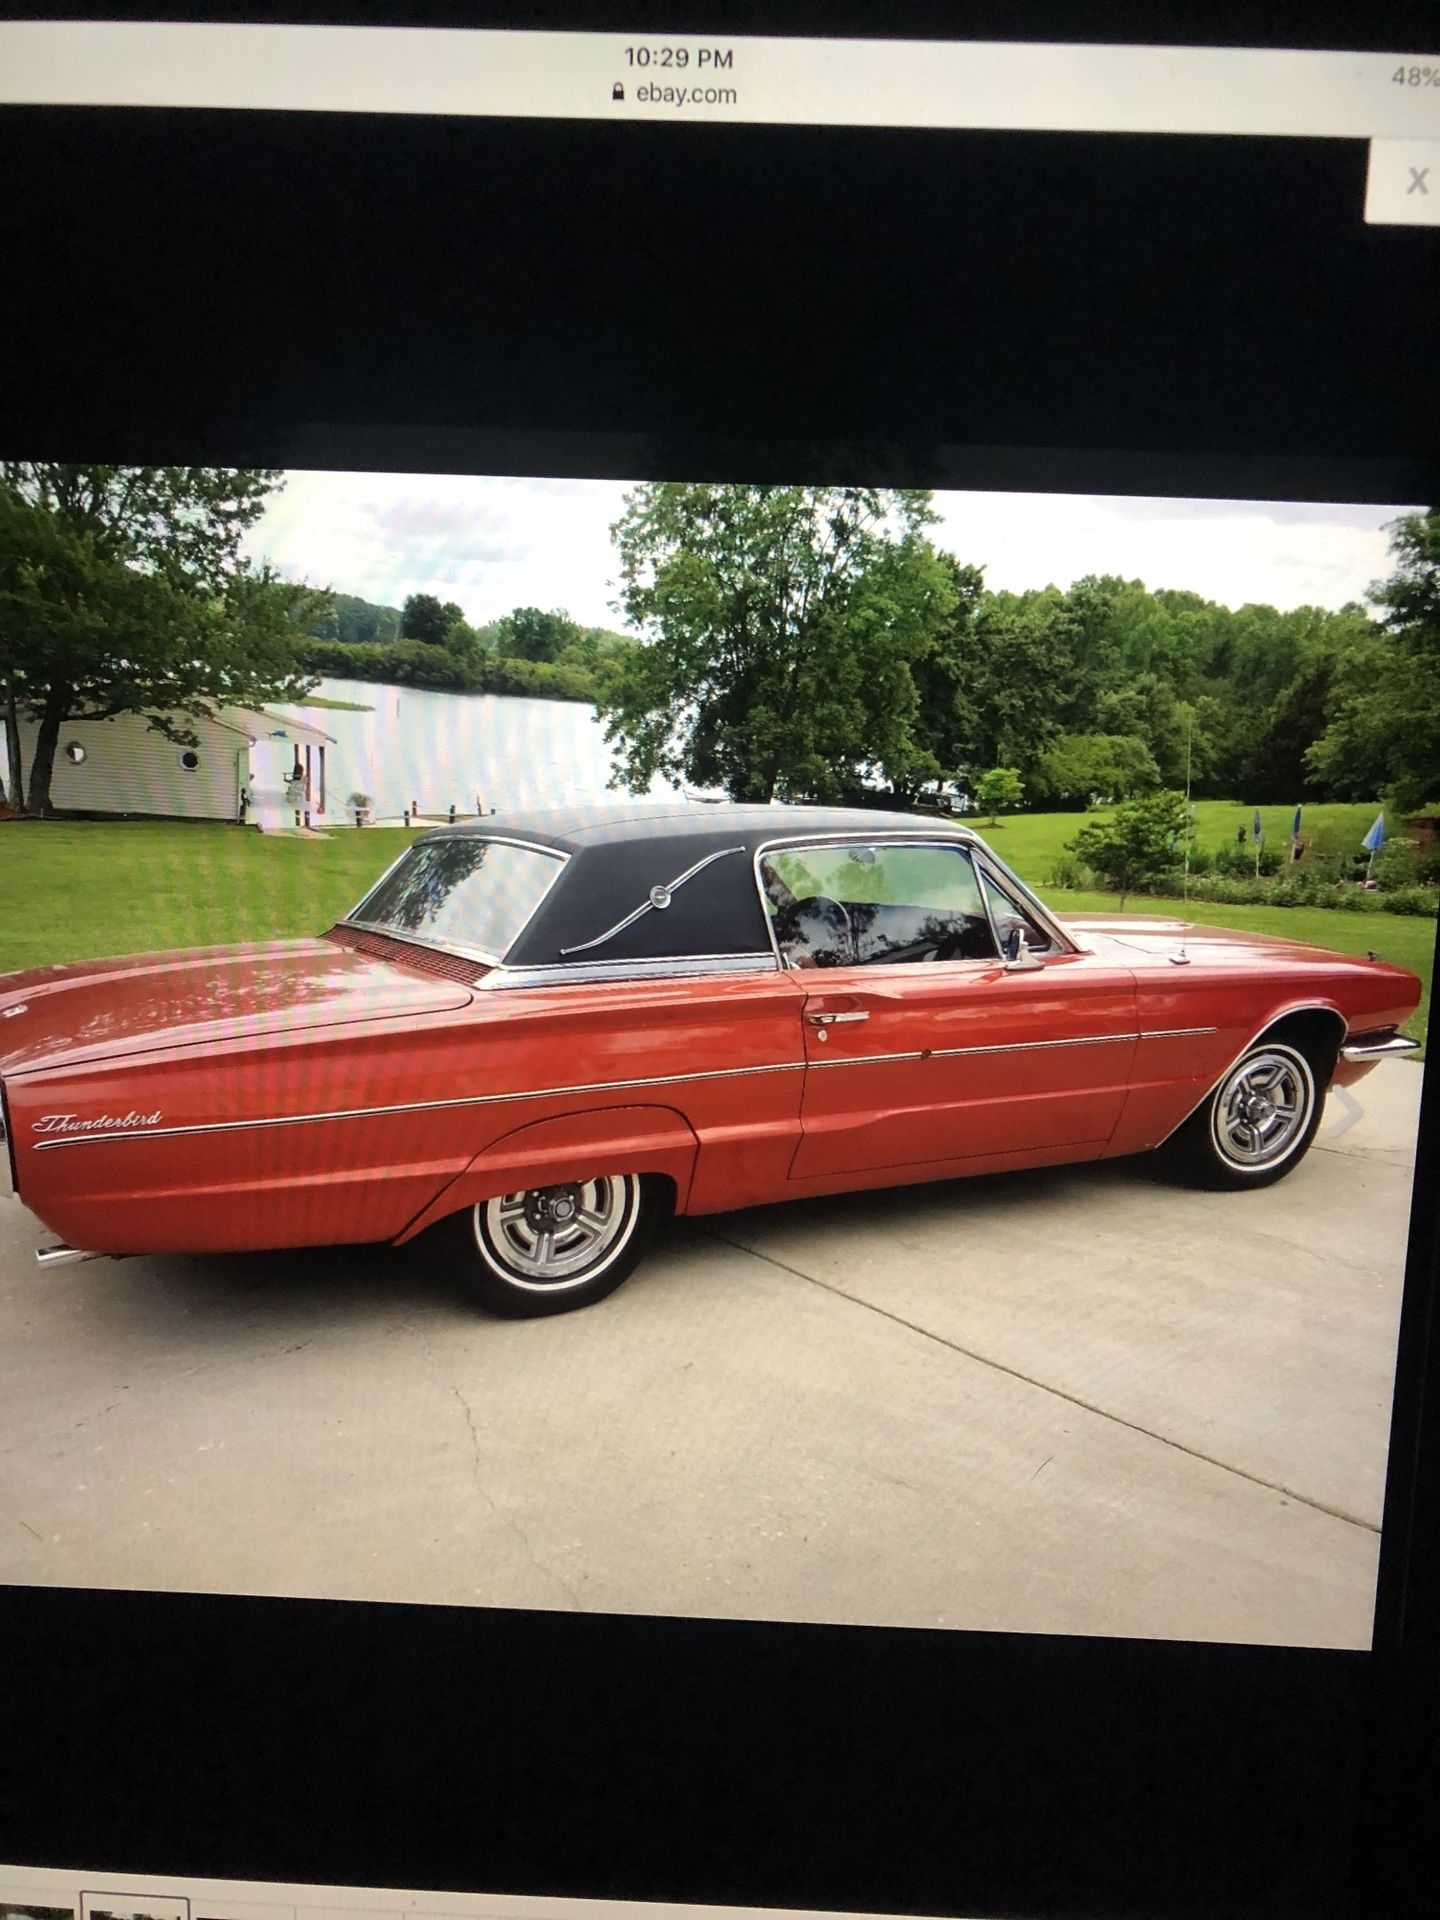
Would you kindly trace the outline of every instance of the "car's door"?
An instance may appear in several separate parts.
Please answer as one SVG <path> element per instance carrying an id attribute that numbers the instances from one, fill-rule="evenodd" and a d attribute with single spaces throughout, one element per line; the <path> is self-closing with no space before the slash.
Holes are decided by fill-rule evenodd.
<path id="1" fill-rule="evenodd" d="M 1135 984 L 1129 970 L 1072 948 L 1054 935 L 992 867 L 982 880 L 973 853 L 962 843 L 878 837 L 872 840 L 813 842 L 761 854 L 760 875 L 783 961 L 803 971 L 805 1070 L 801 1138 L 790 1172 L 801 1179 L 976 1156 L 1104 1146 L 1120 1114 L 1136 1044 Z"/>

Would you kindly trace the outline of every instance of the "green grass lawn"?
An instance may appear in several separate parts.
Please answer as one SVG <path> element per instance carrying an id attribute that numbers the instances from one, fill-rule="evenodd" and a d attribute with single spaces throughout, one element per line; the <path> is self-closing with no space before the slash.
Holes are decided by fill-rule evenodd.
<path id="1" fill-rule="evenodd" d="M 400 828 L 338 832 L 326 839 L 285 838 L 221 824 L 156 822 L 0 823 L 0 972 L 105 955 L 316 934 L 353 906 L 414 835 Z"/>
<path id="2" fill-rule="evenodd" d="M 302 711 L 306 708 L 311 708 L 361 712 L 374 711 L 373 704 L 350 701 L 312 695 L 307 695 L 304 700 L 297 702 L 273 703 L 278 707 L 291 711 Z"/>
<path id="3" fill-rule="evenodd" d="M 100 956 L 320 933 L 351 907 L 414 835 L 402 829 L 343 830 L 323 839 L 284 838 L 219 824 L 155 822 L 0 823 L 0 973 Z M 1318 908 L 1283 909 L 1195 902 L 1186 917 L 1205 923 L 1271 933 L 1352 954 L 1372 949 L 1419 974 L 1426 995 L 1407 1031 L 1423 1039 L 1436 941 L 1436 921 L 1385 914 L 1352 914 Z M 1044 844 L 1069 837 L 1081 815 L 1017 817 L 992 835 L 996 846 L 1060 916 L 1117 911 L 1116 895 L 1052 890 L 1044 886 Z M 1178 902 L 1134 896 L 1126 903 L 1129 913 L 1171 915 L 1184 911 Z M 1316 814 L 1369 814 L 1368 808 L 1316 808 Z M 1223 817 L 1238 816 L 1245 810 L 1214 805 Z"/>
<path id="4" fill-rule="evenodd" d="M 1054 860 L 1087 820 L 1107 817 L 1106 809 L 1090 813 L 1062 813 L 1004 816 L 992 827 L 983 812 L 964 817 L 984 838 L 992 840 L 997 852 L 1033 885 L 1044 885 Z M 1326 803 L 1305 805 L 1302 820 L 1302 841 L 1316 853 L 1357 852 L 1378 811 L 1378 803 Z M 1247 846 L 1254 847 L 1249 837 L 1255 808 L 1236 802 L 1203 800 L 1196 803 L 1196 839 L 1198 847 L 1212 853 L 1236 842 L 1237 830 L 1244 828 Z M 1260 807 L 1265 847 L 1288 849 L 1294 807 Z M 1386 825 L 1393 834 L 1398 823 L 1391 819 Z"/>

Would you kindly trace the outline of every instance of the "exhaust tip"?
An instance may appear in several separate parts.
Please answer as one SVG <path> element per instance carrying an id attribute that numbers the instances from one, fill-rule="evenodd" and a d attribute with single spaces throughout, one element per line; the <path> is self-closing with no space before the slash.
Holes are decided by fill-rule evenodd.
<path id="1" fill-rule="evenodd" d="M 50 1269 L 85 1262 L 102 1256 L 97 1253 L 75 1248 L 63 1243 L 36 1249 L 35 1260 L 42 1269 Z"/>

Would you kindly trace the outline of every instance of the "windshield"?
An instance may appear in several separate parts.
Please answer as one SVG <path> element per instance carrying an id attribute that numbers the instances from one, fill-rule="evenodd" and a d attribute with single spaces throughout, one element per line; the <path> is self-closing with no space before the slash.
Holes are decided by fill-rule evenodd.
<path id="1" fill-rule="evenodd" d="M 417 843 L 348 916 L 349 922 L 451 949 L 492 962 L 501 961 L 560 873 L 564 857 L 540 848 L 471 837 Z"/>

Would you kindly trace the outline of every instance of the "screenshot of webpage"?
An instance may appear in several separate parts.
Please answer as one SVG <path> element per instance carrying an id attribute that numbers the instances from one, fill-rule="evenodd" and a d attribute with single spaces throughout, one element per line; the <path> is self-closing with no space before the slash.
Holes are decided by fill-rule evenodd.
<path id="1" fill-rule="evenodd" d="M 92 446 L 16 395 L 0 461 L 0 890 L 1 1064 L 7 1164 L 0 1168 L 0 1580 L 29 1585 L 1354 1649 L 1370 1647 L 1440 884 L 1440 532 L 1422 406 L 1376 414 L 1425 363 L 1418 306 L 1440 222 L 1440 55 L 199 25 L 0 23 L 0 129 L 85 224 L 88 263 L 141 259 L 195 302 L 222 250 L 246 258 L 259 346 L 239 362 L 231 311 L 166 344 L 170 367 L 211 369 L 220 411 L 186 417 L 145 337 L 87 342 L 73 379 L 97 398 Z M 394 311 L 400 328 L 464 303 L 449 420 L 407 412 L 420 353 L 390 354 L 374 413 L 296 345 Z M 838 252 L 833 326 L 877 318 L 826 436 L 799 432 L 794 260 L 815 280 L 820 235 Z M 674 379 L 677 251 L 698 276 L 696 356 L 718 369 L 720 320 L 774 327 L 750 393 Z M 1089 479 L 1037 437 L 1050 383 L 1044 327 L 1096 358 Z M 1209 470 L 1164 436 L 1171 397 L 1209 384 L 1228 329 L 1265 346 L 1219 387 Z M 1327 442 L 1307 461 L 1242 432 L 1303 399 L 1323 343 Z M 393 181 L 425 156 L 453 224 L 419 271 Z M 266 255 L 267 212 L 312 179 L 322 199 L 302 267 Z M 907 280 L 876 209 L 903 192 L 934 221 L 927 270 Z M 634 368 L 663 333 L 652 386 L 574 379 L 579 333 Z M 594 209 L 625 193 L 634 215 L 625 262 L 585 252 Z M 751 429 L 772 380 L 778 441 L 706 457 L 685 434 Z M 1056 262 L 1045 301 L 1005 280 L 1017 246 Z M 1337 255 L 1368 300 L 1341 320 L 1318 292 Z M 582 442 L 602 417 L 643 436 L 623 458 Z M 474 447 L 575 429 L 561 457 Z M 58 241 L 48 311 L 76 324 Z M 1258 296 L 1279 257 L 1294 265 L 1282 310 Z M 643 317 L 609 294 L 654 279 Z M 908 355 L 948 380 L 906 388 Z"/>

